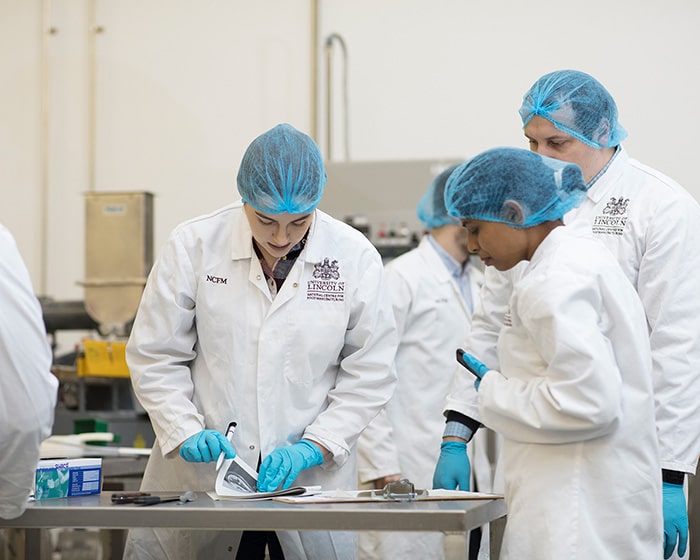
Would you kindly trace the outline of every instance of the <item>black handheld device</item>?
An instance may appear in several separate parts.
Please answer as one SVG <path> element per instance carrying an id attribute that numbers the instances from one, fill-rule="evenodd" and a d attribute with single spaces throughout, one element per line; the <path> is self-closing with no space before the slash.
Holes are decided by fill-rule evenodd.
<path id="1" fill-rule="evenodd" d="M 477 372 L 472 369 L 463 358 L 463 354 L 466 352 L 460 348 L 456 350 L 456 356 L 457 362 L 461 365 L 476 377 L 476 378 L 481 379 Z"/>
<path id="2" fill-rule="evenodd" d="M 117 504 L 122 504 L 135 503 L 139 497 L 140 498 L 150 496 L 150 493 L 140 492 L 126 492 L 124 493 L 115 493 L 111 495 L 111 499 L 112 503 Z"/>

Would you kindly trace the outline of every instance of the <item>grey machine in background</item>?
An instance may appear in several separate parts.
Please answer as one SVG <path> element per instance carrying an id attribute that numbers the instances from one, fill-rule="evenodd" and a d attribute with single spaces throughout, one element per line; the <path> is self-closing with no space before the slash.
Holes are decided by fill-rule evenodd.
<path id="1" fill-rule="evenodd" d="M 423 227 L 416 214 L 418 202 L 436 176 L 449 166 L 463 161 L 462 158 L 374 161 L 326 162 L 328 181 L 319 207 L 336 218 L 341 219 L 365 233 L 377 248 L 385 261 L 389 260 L 415 247 L 423 234 Z"/>

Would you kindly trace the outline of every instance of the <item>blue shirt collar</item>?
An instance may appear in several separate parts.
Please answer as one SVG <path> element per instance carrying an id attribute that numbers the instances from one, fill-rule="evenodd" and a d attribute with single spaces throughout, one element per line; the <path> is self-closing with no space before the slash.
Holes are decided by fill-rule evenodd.
<path id="1" fill-rule="evenodd" d="M 426 237 L 431 246 L 434 248 L 440 259 L 451 276 L 456 283 L 459 290 L 470 312 L 473 312 L 473 300 L 471 292 L 471 288 L 470 279 L 466 263 L 463 265 L 451 256 L 434 238 L 430 233 Z"/>

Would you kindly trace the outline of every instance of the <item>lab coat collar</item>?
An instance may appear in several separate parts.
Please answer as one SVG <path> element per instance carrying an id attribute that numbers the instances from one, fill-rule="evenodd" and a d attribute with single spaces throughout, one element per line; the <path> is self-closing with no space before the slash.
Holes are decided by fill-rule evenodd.
<path id="1" fill-rule="evenodd" d="M 319 262 L 325 257 L 329 257 L 327 239 L 320 237 L 316 234 L 319 228 L 320 221 L 330 221 L 332 218 L 317 208 L 314 212 L 313 220 L 308 232 L 305 247 L 297 259 L 306 262 Z"/>
<path id="2" fill-rule="evenodd" d="M 432 235 L 428 234 L 421 239 L 421 244 L 426 243 L 432 247 L 434 255 L 436 255 L 440 266 L 434 269 L 447 272 L 447 276 L 440 274 L 439 275 L 442 280 L 449 280 L 451 276 L 456 276 L 462 274 L 464 271 L 464 267 L 438 243 Z"/>
<path id="3" fill-rule="evenodd" d="M 421 240 L 419 244 L 418 249 L 424 256 L 429 265 L 429 270 L 431 270 L 439 281 L 443 283 L 450 282 L 452 278 L 451 272 L 447 267 L 434 244 L 438 244 L 435 241 L 431 242 L 427 234 Z M 455 265 L 458 266 L 458 262 L 454 261 Z"/>
<path id="4" fill-rule="evenodd" d="M 600 202 L 607 194 L 608 190 L 611 185 L 618 184 L 628 164 L 629 156 L 621 145 L 619 151 L 605 172 L 590 188 L 587 192 L 587 197 L 596 204 Z"/>
<path id="5" fill-rule="evenodd" d="M 431 242 L 426 234 L 421 240 L 417 249 L 424 257 L 428 265 L 427 269 L 431 271 L 439 283 L 449 283 L 457 298 L 466 316 L 470 316 L 471 312 L 469 306 L 461 292 L 456 280 L 448 269 L 445 262 L 434 245 L 436 242 Z M 469 260 L 466 265 L 470 286 L 472 301 L 474 300 L 474 295 L 477 291 L 474 275 L 474 269 Z"/>
<path id="6" fill-rule="evenodd" d="M 254 254 L 252 232 L 245 214 L 242 201 L 238 201 L 230 206 L 232 210 L 232 233 L 231 256 L 232 260 L 250 259 Z"/>
<path id="7" fill-rule="evenodd" d="M 231 259 L 234 260 L 251 259 L 255 254 L 252 233 L 248 220 L 243 209 L 243 203 L 239 201 L 229 206 L 232 210 L 232 236 Z M 306 247 L 297 258 L 303 260 L 312 260 L 311 257 L 304 258 L 304 254 L 308 254 L 311 247 L 319 244 L 312 243 L 318 220 L 318 216 L 321 211 L 315 209 L 313 220 L 309 232 L 307 236 Z"/>
<path id="8" fill-rule="evenodd" d="M 561 243 L 561 240 L 568 236 L 571 236 L 573 231 L 571 227 L 565 225 L 554 228 L 542 241 L 535 251 L 525 270 L 524 275 L 527 274 L 536 268 L 545 255 L 547 255 L 551 248 Z"/>

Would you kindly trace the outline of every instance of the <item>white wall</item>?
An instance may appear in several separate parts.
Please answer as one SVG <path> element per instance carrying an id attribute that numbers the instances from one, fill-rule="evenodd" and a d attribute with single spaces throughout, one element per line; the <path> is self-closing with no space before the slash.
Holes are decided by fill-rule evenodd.
<path id="1" fill-rule="evenodd" d="M 25 3 L 20 1 L 0 0 L 0 96 L 0 221 L 14 232 L 36 285 L 39 279 L 41 255 L 39 251 L 42 233 L 38 221 L 41 215 L 40 168 L 38 164 L 41 158 L 40 131 L 41 123 L 40 76 L 40 11 L 37 2 Z"/>
<path id="2" fill-rule="evenodd" d="M 322 2 L 322 30 L 341 34 L 348 45 L 349 58 L 351 158 L 359 159 L 437 158 L 452 155 L 471 155 L 486 148 L 505 144 L 525 147 L 517 112 L 524 93 L 539 76 L 554 69 L 573 68 L 592 73 L 608 88 L 618 102 L 621 122 L 630 134 L 625 144 L 634 156 L 674 177 L 700 198 L 694 164 L 700 113 L 696 108 L 700 74 L 696 53 L 700 52 L 700 3 L 693 0 L 641 0 L 634 2 L 591 0 L 584 2 L 501 0 L 478 2 L 459 0 L 384 0 L 380 2 L 329 0 Z"/>
<path id="3" fill-rule="evenodd" d="M 250 140 L 282 120 L 307 130 L 311 121 L 311 4 L 306 0 L 204 0 L 199 2 L 163 0 L 0 0 L 0 113 L 0 221 L 14 231 L 38 293 L 60 299 L 81 299 L 83 289 L 76 283 L 84 278 L 84 193 L 89 190 L 152 191 L 155 195 L 156 245 L 160 246 L 171 228 L 184 219 L 216 208 L 234 199 L 237 166 Z M 91 120 L 90 91 L 94 91 L 94 126 Z M 42 133 L 48 138 L 45 159 L 42 150 Z M 47 220 L 42 217 L 42 203 L 47 204 Z M 42 107 L 46 107 L 46 123 L 42 124 Z M 44 59 L 47 69 L 42 82 Z"/>
<path id="4" fill-rule="evenodd" d="M 156 246 L 160 246 L 175 223 L 228 202 L 235 196 L 235 174 L 244 149 L 253 137 L 282 120 L 312 133 L 312 13 L 318 7 L 319 117 L 325 116 L 324 40 L 330 33 L 340 33 L 348 47 L 349 151 L 353 160 L 379 160 L 463 158 L 495 145 L 525 146 L 517 112 L 523 93 L 539 75 L 557 68 L 578 68 L 599 77 L 618 101 L 621 121 L 630 134 L 625 144 L 633 156 L 671 175 L 700 198 L 694 163 L 700 117 L 697 107 L 700 4 L 693 0 L 639 0 L 635 3 L 600 0 L 572 3 L 551 0 L 474 2 L 465 0 L 258 0 L 0 0 L 0 220 L 15 233 L 38 292 L 60 300 L 82 298 L 82 289 L 75 283 L 83 278 L 83 193 L 88 190 L 147 190 L 155 193 Z M 334 75 L 333 153 L 326 156 L 342 160 L 344 145 L 338 73 Z M 46 40 L 47 128 L 46 159 L 42 155 L 42 38 Z M 90 129 L 90 45 L 94 45 L 95 128 Z M 94 34 L 90 26 L 91 6 L 102 33 Z M 321 127 L 317 140 L 325 147 L 325 127 Z M 334 54 L 334 65 L 340 71 L 343 62 Z"/>

